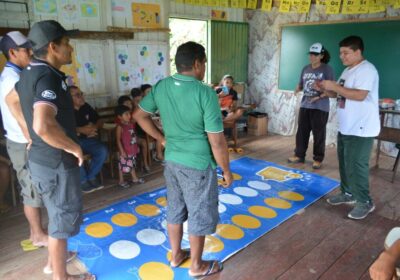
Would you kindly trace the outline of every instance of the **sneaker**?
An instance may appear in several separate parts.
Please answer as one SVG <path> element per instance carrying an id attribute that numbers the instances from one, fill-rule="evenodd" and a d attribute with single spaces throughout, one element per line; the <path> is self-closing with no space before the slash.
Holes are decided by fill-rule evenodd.
<path id="1" fill-rule="evenodd" d="M 326 200 L 330 205 L 351 204 L 352 204 L 356 202 L 352 195 L 345 193 L 338 193 L 340 194 L 333 195 Z"/>
<path id="2" fill-rule="evenodd" d="M 95 191 L 96 189 L 96 188 L 92 186 L 89 182 L 90 181 L 85 181 L 85 182 L 80 185 L 82 186 L 80 186 L 83 193 L 90 193 Z"/>
<path id="3" fill-rule="evenodd" d="M 100 183 L 98 179 L 94 178 L 96 179 L 93 179 L 88 181 L 90 185 L 95 189 L 93 190 L 99 190 L 104 188 L 104 186 Z"/>
<path id="4" fill-rule="evenodd" d="M 317 161 L 313 161 L 312 168 L 315 169 L 320 169 L 322 166 L 322 162 Z"/>
<path id="5" fill-rule="evenodd" d="M 305 160 L 301 158 L 296 156 L 291 156 L 293 157 L 288 158 L 288 163 L 304 163 Z"/>
<path id="6" fill-rule="evenodd" d="M 352 211 L 348 214 L 348 218 L 354 219 L 358 220 L 363 219 L 368 216 L 368 214 L 374 211 L 375 207 L 375 206 L 372 201 L 370 201 L 365 203 L 357 202 L 356 204 Z"/>

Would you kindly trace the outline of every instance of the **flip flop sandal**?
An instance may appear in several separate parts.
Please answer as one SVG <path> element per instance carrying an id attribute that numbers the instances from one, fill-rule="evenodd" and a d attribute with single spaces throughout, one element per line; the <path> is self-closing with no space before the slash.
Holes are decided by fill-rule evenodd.
<path id="1" fill-rule="evenodd" d="M 90 278 L 87 279 L 93 280 L 96 280 L 96 276 L 95 275 L 87 274 L 82 274 L 78 275 L 72 275 L 70 276 L 75 277 L 75 279 L 83 280 L 88 278 L 87 277 L 89 276 Z"/>
<path id="2" fill-rule="evenodd" d="M 134 184 L 142 184 L 146 181 L 142 178 L 137 179 L 139 180 L 133 181 L 134 180 L 131 181 L 133 185 Z"/>
<path id="3" fill-rule="evenodd" d="M 206 272 L 202 274 L 192 275 L 189 269 L 189 276 L 195 278 L 195 279 L 204 277 L 212 275 L 220 272 L 223 270 L 223 266 L 222 262 L 216 261 L 218 260 L 212 260 L 214 261 L 210 261 L 209 267 L 207 271 Z M 217 270 L 213 272 L 215 265 L 216 264 L 218 265 L 218 269 Z"/>
<path id="4" fill-rule="evenodd" d="M 172 265 L 171 260 L 169 263 L 172 268 L 176 268 L 180 266 L 186 261 L 189 259 L 190 259 L 190 253 L 191 255 L 190 249 L 183 249 L 182 251 L 184 252 L 184 256 L 181 261 L 174 266 Z"/>
<path id="5" fill-rule="evenodd" d="M 237 148 L 235 149 L 236 153 L 242 154 L 244 151 L 242 148 Z"/>
<path id="6" fill-rule="evenodd" d="M 69 251 L 68 253 L 68 257 L 66 261 L 66 263 L 69 263 L 70 262 L 77 257 L 77 252 L 75 251 Z M 49 275 L 53 273 L 53 271 L 51 267 L 45 266 L 43 269 L 43 273 L 47 275 Z"/>
<path id="7" fill-rule="evenodd" d="M 26 252 L 36 250 L 42 247 L 43 246 L 39 246 L 33 245 L 32 241 L 28 239 L 24 240 L 23 239 L 20 243 L 21 246 L 23 250 L 24 251 Z"/>
<path id="8" fill-rule="evenodd" d="M 130 187 L 131 186 L 128 182 L 124 182 L 119 184 L 118 185 L 118 186 L 125 189 Z"/>
<path id="9" fill-rule="evenodd" d="M 228 148 L 228 152 L 231 153 L 235 152 L 234 151 L 234 149 L 232 148 Z"/>

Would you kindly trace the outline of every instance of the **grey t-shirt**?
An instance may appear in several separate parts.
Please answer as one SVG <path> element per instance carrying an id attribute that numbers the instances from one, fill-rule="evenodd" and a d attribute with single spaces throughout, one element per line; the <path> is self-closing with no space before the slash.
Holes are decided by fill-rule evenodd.
<path id="1" fill-rule="evenodd" d="M 322 93 L 312 88 L 315 81 L 330 80 L 334 80 L 334 73 L 332 68 L 326 64 L 322 63 L 319 67 L 314 69 L 309 65 L 305 66 L 302 71 L 300 78 L 299 85 L 303 90 L 304 94 L 301 103 L 301 108 L 316 109 L 324 111 L 329 112 L 329 98 L 322 98 L 312 103 L 310 102 L 311 98 L 315 97 L 320 95 Z"/>

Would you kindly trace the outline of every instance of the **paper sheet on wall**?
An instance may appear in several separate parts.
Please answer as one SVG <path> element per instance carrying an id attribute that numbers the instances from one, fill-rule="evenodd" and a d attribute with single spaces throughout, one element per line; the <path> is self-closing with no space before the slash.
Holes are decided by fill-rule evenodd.
<path id="1" fill-rule="evenodd" d="M 80 43 L 76 45 L 76 59 L 79 64 L 77 68 L 79 70 L 77 73 L 81 89 L 86 92 L 95 93 L 104 92 L 106 91 L 105 78 L 105 68 L 104 61 L 105 49 L 104 51 L 105 46 L 100 43 Z"/>
<path id="2" fill-rule="evenodd" d="M 59 0 L 58 5 L 59 13 L 61 14 L 61 18 L 66 21 L 70 23 L 79 23 L 80 19 L 79 10 L 79 4 L 78 0 Z"/>
<path id="3" fill-rule="evenodd" d="M 160 5 L 156 4 L 155 4 L 132 3 L 132 7 L 133 25 L 136 27 L 145 27 L 152 28 L 161 27 L 160 16 L 161 14 L 160 9 Z"/>
<path id="4" fill-rule="evenodd" d="M 99 17 L 99 5 L 98 1 L 81 1 L 80 7 L 81 11 L 81 17 L 88 18 L 95 18 Z"/>
<path id="5" fill-rule="evenodd" d="M 127 91 L 134 87 L 137 87 L 143 84 L 154 84 L 168 75 L 168 65 L 166 61 L 167 50 L 168 48 L 166 44 L 160 45 L 145 43 L 125 44 L 127 43 L 115 43 L 115 53 L 117 68 L 118 86 L 120 91 Z"/>
<path id="6" fill-rule="evenodd" d="M 57 13 L 57 4 L 56 0 L 33 0 L 33 4 L 34 14 L 37 15 L 45 15 L 47 16 L 52 15 L 56 15 Z"/>
<path id="7" fill-rule="evenodd" d="M 112 14 L 114 18 L 120 17 L 131 18 L 132 16 L 132 12 L 130 6 L 130 2 L 125 0 L 112 0 Z"/>

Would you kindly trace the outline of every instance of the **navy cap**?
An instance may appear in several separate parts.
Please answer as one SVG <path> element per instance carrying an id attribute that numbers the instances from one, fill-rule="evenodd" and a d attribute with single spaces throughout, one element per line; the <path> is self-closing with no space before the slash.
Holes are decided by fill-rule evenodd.
<path id="1" fill-rule="evenodd" d="M 17 31 L 12 31 L 3 36 L 3 37 L 0 42 L 0 49 L 3 53 L 8 54 L 9 50 L 12 49 L 25 48 L 29 49 L 32 47 L 30 42 L 28 40 L 21 32 Z"/>
<path id="2" fill-rule="evenodd" d="M 33 50 L 38 50 L 46 45 L 51 42 L 64 36 L 70 37 L 71 36 L 79 33 L 79 30 L 75 29 L 76 30 L 67 30 L 58 22 L 54 20 L 44 20 L 46 21 L 41 21 L 34 24 L 30 30 L 28 36 L 29 42 L 30 40 L 32 44 Z"/>

